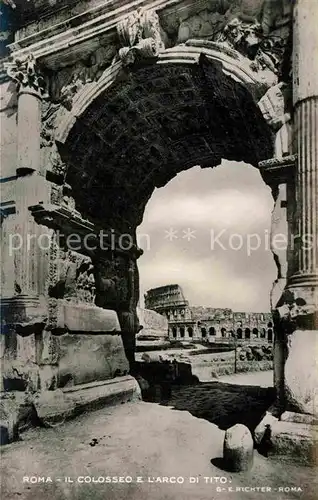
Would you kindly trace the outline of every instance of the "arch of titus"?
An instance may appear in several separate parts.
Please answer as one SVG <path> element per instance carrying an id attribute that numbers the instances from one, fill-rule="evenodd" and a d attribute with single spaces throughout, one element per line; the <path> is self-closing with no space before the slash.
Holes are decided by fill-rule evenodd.
<path id="1" fill-rule="evenodd" d="M 141 223 L 145 206 L 156 187 L 162 187 L 180 171 L 198 164 L 207 169 L 219 165 L 222 159 L 242 161 L 259 169 L 274 198 L 272 244 L 278 273 L 271 296 L 275 328 L 275 358 L 274 381 L 277 391 L 277 402 L 263 420 L 276 427 L 316 422 L 315 392 L 317 387 L 317 324 L 318 100 L 318 3 L 314 0 L 63 0 L 57 1 L 35 0 L 3 0 L 2 15 L 6 21 L 1 67 L 2 213 L 3 255 L 2 280 L 2 405 L 4 414 L 23 419 L 28 407 L 49 420 L 64 412 L 67 417 L 86 405 L 109 397 L 139 397 L 134 358 L 135 336 L 139 329 L 136 307 L 139 295 L 138 258 L 142 254 L 136 243 L 136 227 Z M 282 233 L 288 240 L 287 250 L 282 246 Z"/>

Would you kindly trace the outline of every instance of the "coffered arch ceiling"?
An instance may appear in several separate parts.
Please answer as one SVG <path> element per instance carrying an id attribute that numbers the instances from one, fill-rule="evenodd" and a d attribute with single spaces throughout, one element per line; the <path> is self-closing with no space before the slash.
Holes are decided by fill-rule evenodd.
<path id="1" fill-rule="evenodd" d="M 265 121 L 252 95 L 245 85 L 223 72 L 221 63 L 209 60 L 202 54 L 195 63 L 144 64 L 125 74 L 124 78 L 117 78 L 111 86 L 97 96 L 74 122 L 63 143 L 59 145 L 62 157 L 68 166 L 67 181 L 72 187 L 77 208 L 85 218 L 115 227 L 120 230 L 131 231 L 141 222 L 145 206 L 155 187 L 162 187 L 179 172 L 197 165 L 212 167 L 220 164 L 222 159 L 241 161 L 257 166 L 259 161 L 272 157 L 273 135 Z"/>

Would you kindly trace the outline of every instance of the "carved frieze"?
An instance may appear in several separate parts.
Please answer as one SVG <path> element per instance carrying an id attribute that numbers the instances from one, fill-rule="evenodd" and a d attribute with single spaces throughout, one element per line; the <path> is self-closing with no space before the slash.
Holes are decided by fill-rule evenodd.
<path id="1" fill-rule="evenodd" d="M 59 114 L 61 107 L 60 103 L 55 102 L 48 100 L 42 100 L 41 120 L 40 145 L 41 149 L 42 163 L 45 167 L 47 174 L 53 174 L 53 178 L 51 180 L 62 182 L 64 179 L 66 167 L 62 160 L 57 147 L 54 136 L 57 125 Z"/>
<path id="2" fill-rule="evenodd" d="M 57 114 L 61 106 L 57 103 L 54 103 L 50 100 L 46 100 L 42 102 L 42 107 L 41 120 L 42 124 L 41 131 L 41 147 L 51 147 L 54 143 L 54 131 L 56 127 L 56 122 Z"/>
<path id="3" fill-rule="evenodd" d="M 249 66 L 254 72 L 267 72 L 267 78 L 275 83 L 275 77 L 280 76 L 284 69 L 281 65 L 285 64 L 287 46 L 290 44 L 292 4 L 289 0 L 238 0 L 231 2 L 214 2 L 204 9 L 189 10 L 190 15 L 181 15 L 176 38 L 178 43 L 185 43 L 189 40 L 196 39 L 202 39 L 217 42 L 236 50 L 252 61 Z M 169 30 L 169 20 L 165 19 L 164 24 L 165 29 Z"/>
<path id="4" fill-rule="evenodd" d="M 253 61 L 251 67 L 254 71 L 263 70 L 268 70 L 277 75 L 279 73 L 283 57 L 286 44 L 286 40 L 282 37 L 277 35 L 272 36 L 264 34 L 262 26 L 259 22 L 245 22 L 238 18 L 234 18 L 225 26 L 221 33 L 217 35 L 215 41 L 225 44 L 241 53 Z"/>
<path id="5" fill-rule="evenodd" d="M 75 75 L 74 75 L 69 83 L 63 86 L 61 90 L 60 97 L 60 102 L 69 112 L 72 108 L 74 96 L 76 95 L 77 91 L 78 92 L 83 88 L 84 84 L 82 80 L 80 79 Z M 86 83 L 90 83 L 91 80 L 87 80 Z"/>
<path id="6" fill-rule="evenodd" d="M 159 18 L 156 12 L 142 9 L 139 9 L 122 21 L 118 23 L 117 28 L 118 37 L 122 46 L 119 51 L 118 55 L 124 65 L 128 65 L 140 60 L 151 58 L 158 56 L 159 52 L 165 48 L 162 32 L 160 25 Z"/>
<path id="7" fill-rule="evenodd" d="M 95 282 L 92 262 L 90 258 L 72 250 L 64 251 L 59 248 L 58 256 L 52 264 L 55 268 L 55 272 L 51 277 L 49 288 L 49 296 L 57 299 L 62 298 L 69 301 L 77 303 L 83 302 L 93 304 L 95 300 Z"/>

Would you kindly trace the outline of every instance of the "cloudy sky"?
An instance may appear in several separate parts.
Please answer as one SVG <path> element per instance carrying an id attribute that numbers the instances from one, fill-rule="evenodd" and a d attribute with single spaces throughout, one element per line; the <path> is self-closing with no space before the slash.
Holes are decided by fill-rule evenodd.
<path id="1" fill-rule="evenodd" d="M 269 311 L 269 293 L 276 274 L 276 268 L 269 247 L 270 218 L 273 202 L 269 188 L 264 184 L 257 169 L 241 163 L 225 162 L 220 166 L 213 169 L 203 169 L 195 167 L 178 175 L 164 187 L 155 191 L 146 208 L 143 223 L 138 227 L 139 246 L 144 249 L 144 255 L 139 258 L 141 297 L 147 289 L 171 283 L 180 283 L 190 304 L 217 307 L 229 307 L 237 311 Z M 258 250 L 249 250 L 248 237 L 250 241 L 250 247 L 261 246 Z"/>

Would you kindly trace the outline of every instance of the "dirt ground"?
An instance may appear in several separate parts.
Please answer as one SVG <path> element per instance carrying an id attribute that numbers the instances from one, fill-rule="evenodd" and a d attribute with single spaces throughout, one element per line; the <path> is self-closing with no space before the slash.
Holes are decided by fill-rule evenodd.
<path id="1" fill-rule="evenodd" d="M 317 475 L 314 469 L 264 457 L 255 452 L 253 469 L 248 473 L 229 473 L 224 470 L 222 464 L 222 453 L 224 433 L 215 423 L 193 416 L 195 403 L 203 404 L 198 394 L 192 395 L 189 387 L 183 389 L 183 393 L 174 394 L 170 403 L 179 408 L 181 399 L 190 401 L 191 412 L 154 403 L 139 402 L 110 407 L 83 415 L 58 427 L 50 429 L 36 428 L 23 433 L 23 441 L 4 446 L 1 463 L 2 475 L 2 498 L 8 500 L 127 500 L 214 500 L 245 499 L 316 500 Z M 246 402 L 246 389 L 250 390 L 250 386 L 236 386 L 236 393 L 228 384 L 224 384 L 222 393 L 231 394 L 232 404 L 223 409 L 222 422 L 227 414 L 239 414 Z M 203 390 L 207 405 L 211 406 L 210 415 L 216 415 L 222 408 L 220 397 L 222 390 L 222 382 Z M 40 478 L 43 482 L 31 483 L 31 477 Z M 192 391 L 202 391 L 198 386 L 193 386 Z M 253 410 L 248 406 L 248 412 Z"/>

